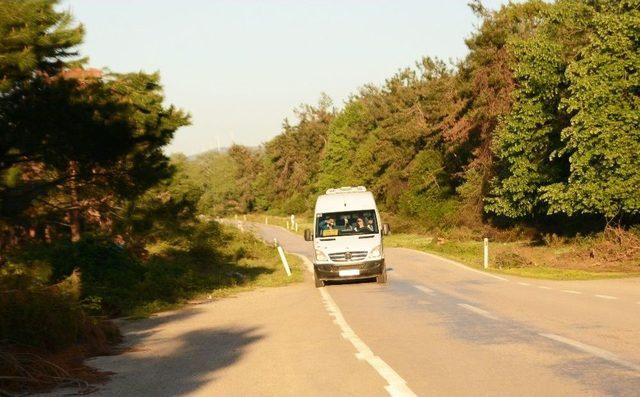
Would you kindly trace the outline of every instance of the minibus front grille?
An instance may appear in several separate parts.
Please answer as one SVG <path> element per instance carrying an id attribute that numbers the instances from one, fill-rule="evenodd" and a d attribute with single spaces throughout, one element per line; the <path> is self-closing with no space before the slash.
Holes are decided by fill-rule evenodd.
<path id="1" fill-rule="evenodd" d="M 334 262 L 348 262 L 359 261 L 365 259 L 367 255 L 367 251 L 351 251 L 349 252 L 343 252 L 333 253 L 329 254 L 330 259 Z"/>

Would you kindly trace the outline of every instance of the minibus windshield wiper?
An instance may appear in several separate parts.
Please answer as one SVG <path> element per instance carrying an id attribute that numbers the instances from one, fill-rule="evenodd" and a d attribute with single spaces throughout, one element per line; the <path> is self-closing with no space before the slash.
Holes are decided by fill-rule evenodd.
<path id="1" fill-rule="evenodd" d="M 360 236 L 359 239 L 372 238 L 375 236 L 373 235 L 367 235 L 363 236 Z"/>

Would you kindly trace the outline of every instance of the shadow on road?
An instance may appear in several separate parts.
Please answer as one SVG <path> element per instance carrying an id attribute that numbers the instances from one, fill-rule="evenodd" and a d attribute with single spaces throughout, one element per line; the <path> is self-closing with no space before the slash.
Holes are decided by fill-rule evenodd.
<path id="1" fill-rule="evenodd" d="M 130 351 L 119 356 L 101 357 L 93 363 L 102 368 L 116 373 L 110 382 L 95 394 L 101 396 L 121 396 L 125 395 L 148 396 L 177 396 L 200 391 L 207 384 L 216 380 L 216 372 L 240 360 L 247 346 L 263 338 L 256 328 L 243 328 L 239 327 L 202 329 L 185 333 L 177 336 L 170 335 L 162 336 L 162 328 L 179 321 L 189 314 L 177 314 L 143 321 L 130 328 L 127 334 L 127 342 L 135 342 Z M 171 348 L 159 350 L 155 346 L 169 344 Z"/>
<path id="2" fill-rule="evenodd" d="M 363 279 L 345 280 L 329 280 L 325 281 L 325 285 L 333 285 L 354 284 L 363 284 L 376 283 L 376 278 L 374 277 L 372 278 Z"/>

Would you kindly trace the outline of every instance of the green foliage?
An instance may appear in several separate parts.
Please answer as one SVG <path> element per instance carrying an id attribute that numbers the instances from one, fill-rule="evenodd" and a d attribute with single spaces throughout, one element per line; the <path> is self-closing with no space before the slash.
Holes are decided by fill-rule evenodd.
<path id="1" fill-rule="evenodd" d="M 24 223 L 55 224 L 67 217 L 81 226 L 80 221 L 86 226 L 92 223 L 103 226 L 113 221 L 112 215 L 125 199 L 132 199 L 171 174 L 167 159 L 162 152 L 162 147 L 168 143 L 179 126 L 188 123 L 188 117 L 180 111 L 162 106 L 163 97 L 158 76 L 137 73 L 129 75 L 109 75 L 103 79 L 93 78 L 84 81 L 62 78 L 51 81 L 37 78 L 28 86 L 4 98 L 9 105 L 6 112 L 8 141 L 12 154 L 4 157 L 4 165 L 20 166 L 28 176 L 17 186 L 0 189 L 1 215 L 9 219 L 21 217 Z"/>
<path id="2" fill-rule="evenodd" d="M 557 181 L 563 171 L 558 156 L 551 157 L 559 148 L 559 137 L 564 119 L 558 112 L 558 107 L 560 100 L 560 87 L 565 84 L 564 71 L 566 65 L 561 56 L 561 49 L 556 43 L 536 37 L 523 42 L 514 42 L 513 47 L 514 57 L 519 60 L 514 73 L 519 86 L 514 92 L 514 103 L 512 109 L 496 132 L 494 139 L 494 149 L 498 158 L 500 170 L 493 193 L 496 197 L 488 201 L 487 210 L 497 214 L 513 218 L 529 216 L 546 212 L 543 204 L 540 200 L 540 188 L 549 183 Z"/>
<path id="3" fill-rule="evenodd" d="M 320 166 L 320 159 L 324 156 L 329 126 L 334 116 L 331 100 L 323 94 L 316 106 L 304 105 L 295 110 L 297 123 L 293 124 L 286 120 L 283 124 L 283 132 L 265 144 L 263 156 L 262 171 L 257 177 L 255 185 L 264 195 L 261 202 L 271 208 L 282 209 L 282 204 L 289 201 L 288 208 L 297 208 L 295 201 L 291 203 L 290 198 L 296 194 L 310 194 L 321 171 Z"/>
<path id="4" fill-rule="evenodd" d="M 452 101 L 446 120 L 446 126 L 443 131 L 443 137 L 447 147 L 447 171 L 455 176 L 465 193 L 461 198 L 465 206 L 469 210 L 468 217 L 478 219 L 482 212 L 483 200 L 488 191 L 489 183 L 495 172 L 493 141 L 494 132 L 501 118 L 510 111 L 512 103 L 512 92 L 515 85 L 513 73 L 510 64 L 514 54 L 510 51 L 508 43 L 514 40 L 523 39 L 534 34 L 543 12 L 549 5 L 542 1 L 531 1 L 512 3 L 504 6 L 498 11 L 488 10 L 477 1 L 470 4 L 478 16 L 482 19 L 482 23 L 466 42 L 470 52 L 464 61 L 459 64 L 452 88 Z"/>
<path id="5" fill-rule="evenodd" d="M 51 76 L 55 75 L 69 64 L 77 56 L 77 46 L 83 41 L 84 29 L 81 25 L 73 26 L 73 20 L 70 12 L 58 11 L 60 0 L 3 0 L 0 4 L 0 95 L 14 89 L 16 85 L 32 78 L 35 71 Z"/>
<path id="6" fill-rule="evenodd" d="M 366 124 L 371 117 L 367 117 L 366 110 L 362 102 L 355 99 L 348 103 L 329 125 L 326 150 L 320 164 L 320 172 L 317 184 L 317 190 L 321 192 L 333 187 L 347 185 L 358 185 L 362 184 L 355 176 L 352 167 L 353 162 L 361 149 L 360 145 L 363 138 L 361 131 L 371 128 Z"/>
<path id="7" fill-rule="evenodd" d="M 144 274 L 144 269 L 139 261 L 123 248 L 106 239 L 89 236 L 76 243 L 65 241 L 60 241 L 54 244 L 27 247 L 17 260 L 31 267 L 38 263 L 45 263 L 51 268 L 51 275 L 48 282 L 57 283 L 71 276 L 78 269 L 82 280 L 81 295 L 83 299 L 89 299 L 100 303 L 100 312 L 114 314 L 119 313 L 136 299 L 135 286 L 141 282 Z"/>
<path id="8" fill-rule="evenodd" d="M 399 198 L 399 207 L 400 213 L 411 217 L 416 217 L 431 227 L 443 226 L 446 217 L 452 215 L 457 208 L 455 200 L 450 198 L 451 194 L 450 182 L 443 166 L 443 157 L 440 152 L 428 149 L 419 152 L 407 168 L 408 180 L 407 188 Z"/>
<path id="9" fill-rule="evenodd" d="M 282 133 L 264 145 L 262 150 L 220 163 L 226 177 L 204 194 L 216 213 L 258 210 L 279 213 L 297 213 L 311 210 L 315 195 L 333 186 L 364 185 L 373 192 L 381 209 L 411 218 L 428 227 L 466 226 L 481 230 L 486 220 L 502 225 L 526 224 L 568 233 L 591 228 L 615 217 L 631 223 L 637 221 L 640 210 L 640 176 L 637 152 L 640 147 L 638 120 L 638 1 L 587 2 L 576 0 L 510 2 L 497 10 L 489 10 L 476 0 L 469 4 L 482 23 L 466 41 L 470 54 L 454 66 L 425 56 L 415 67 L 402 69 L 379 86 L 367 85 L 354 94 L 340 111 L 330 113 L 324 105 L 302 107 L 296 125 L 285 121 Z"/>
<path id="10" fill-rule="evenodd" d="M 200 156 L 190 164 L 189 172 L 195 174 L 201 174 L 200 178 L 194 178 L 201 187 L 203 193 L 198 203 L 198 208 L 202 213 L 209 214 L 223 214 L 239 210 L 239 205 L 240 191 L 244 188 L 238 182 L 236 178 L 239 168 L 233 158 L 225 153 L 208 152 Z"/>
<path id="11" fill-rule="evenodd" d="M 518 86 L 514 92 L 513 108 L 496 132 L 495 147 L 500 169 L 494 183 L 493 197 L 488 200 L 487 211 L 510 218 L 541 217 L 551 214 L 576 218 L 595 215 L 609 219 L 616 217 L 629 219 L 640 212 L 638 160 L 634 154 L 640 147 L 640 137 L 638 133 L 638 64 L 638 2 L 606 1 L 598 4 L 571 0 L 563 0 L 551 5 L 535 35 L 523 40 L 514 40 L 511 44 L 515 57 L 514 75 Z"/>
<path id="12" fill-rule="evenodd" d="M 562 131 L 563 155 L 568 156 L 570 166 L 568 178 L 547 187 L 542 198 L 550 202 L 550 213 L 581 214 L 601 214 L 608 218 L 640 214 L 640 159 L 637 154 L 640 150 L 640 40 L 640 11 L 638 2 L 606 1 L 601 6 L 601 10 L 593 18 L 594 33 L 590 35 L 588 44 L 583 48 L 578 59 L 569 66 L 567 71 L 568 93 L 562 104 L 571 117 L 570 125 Z"/>

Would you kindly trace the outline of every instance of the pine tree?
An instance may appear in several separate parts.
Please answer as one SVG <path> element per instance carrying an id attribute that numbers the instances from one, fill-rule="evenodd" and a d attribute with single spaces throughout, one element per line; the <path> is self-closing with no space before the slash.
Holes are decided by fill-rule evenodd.
<path id="1" fill-rule="evenodd" d="M 77 45 L 81 43 L 84 35 L 84 29 L 82 25 L 74 25 L 72 15 L 68 12 L 55 10 L 59 7 L 60 0 L 3 0 L 0 4 L 0 96 L 14 88 L 16 84 L 33 78 L 36 73 L 52 76 L 57 74 L 71 63 L 77 64 Z"/>

